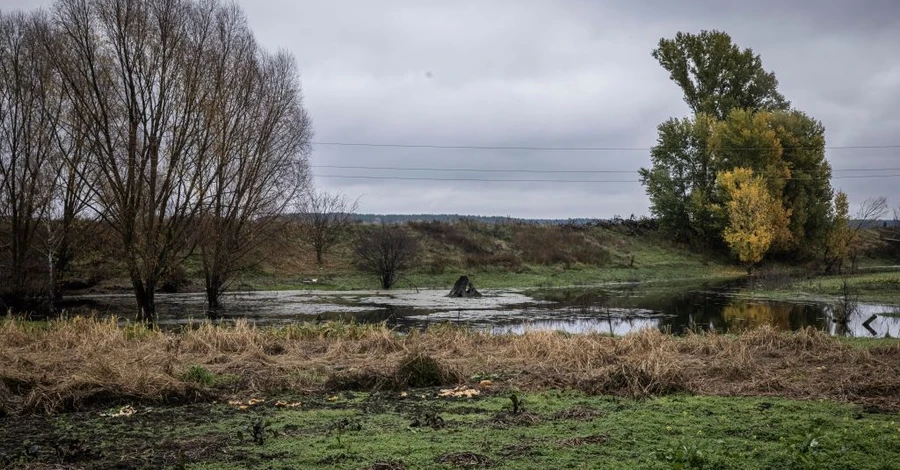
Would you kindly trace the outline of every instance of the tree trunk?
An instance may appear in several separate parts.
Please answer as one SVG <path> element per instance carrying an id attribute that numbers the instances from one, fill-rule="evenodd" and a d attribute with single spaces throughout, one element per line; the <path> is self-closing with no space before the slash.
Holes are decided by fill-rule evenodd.
<path id="1" fill-rule="evenodd" d="M 138 310 L 136 320 L 140 322 L 151 323 L 155 320 L 155 299 L 154 294 L 155 284 L 149 281 L 146 282 L 139 278 L 132 278 Z"/>
<path id="2" fill-rule="evenodd" d="M 208 311 L 214 314 L 214 313 L 218 311 L 220 307 L 220 297 L 221 287 L 223 283 L 219 276 L 215 275 L 208 275 L 206 281 L 206 293 L 208 305 Z"/>
<path id="3" fill-rule="evenodd" d="M 390 289 L 393 283 L 393 274 L 390 272 L 386 272 L 382 274 L 381 279 L 382 288 L 386 289 Z"/>
<path id="4" fill-rule="evenodd" d="M 318 244 L 315 248 L 316 254 L 316 260 L 318 265 L 322 267 L 324 260 L 324 247 L 318 246 Z"/>
<path id="5" fill-rule="evenodd" d="M 55 253 L 52 268 L 55 276 L 52 280 L 52 287 L 54 302 L 58 302 L 62 300 L 62 290 L 60 284 L 67 272 L 71 261 L 74 255 L 67 235 L 64 234 Z"/>

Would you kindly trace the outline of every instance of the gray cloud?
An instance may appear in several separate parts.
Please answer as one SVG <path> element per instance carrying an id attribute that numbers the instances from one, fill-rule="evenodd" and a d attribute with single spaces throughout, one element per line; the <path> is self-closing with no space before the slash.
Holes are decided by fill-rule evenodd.
<path id="1" fill-rule="evenodd" d="M 740 46 L 753 48 L 780 80 L 782 92 L 795 106 L 825 123 L 829 145 L 883 145 L 900 143 L 900 53 L 900 3 L 888 0 L 854 1 L 791 1 L 595 2 L 586 0 L 550 1 L 350 1 L 306 2 L 240 0 L 260 41 L 268 47 L 286 49 L 296 56 L 303 80 L 306 103 L 316 126 L 316 141 L 470 145 L 648 147 L 654 143 L 656 125 L 671 116 L 688 115 L 679 90 L 649 55 L 660 37 L 672 37 L 677 31 L 726 30 Z M 363 212 L 451 212 L 538 217 L 598 217 L 647 213 L 647 199 L 638 183 L 499 183 L 495 182 L 359 180 L 316 177 L 318 186 L 360 198 Z M 561 152 L 406 149 L 317 146 L 311 160 L 314 165 L 570 170 L 632 170 L 649 165 L 648 152 Z M 637 179 L 635 174 L 469 173 L 374 171 L 314 168 L 316 175 L 394 175 L 442 178 L 555 179 Z M 828 157 L 835 169 L 900 167 L 900 149 L 881 150 L 829 150 Z M 853 204 L 883 194 L 898 206 L 897 178 L 878 179 L 834 179 L 834 186 L 847 191 Z M 5 8 L 23 8 L 49 4 L 42 1 L 7 0 Z"/>

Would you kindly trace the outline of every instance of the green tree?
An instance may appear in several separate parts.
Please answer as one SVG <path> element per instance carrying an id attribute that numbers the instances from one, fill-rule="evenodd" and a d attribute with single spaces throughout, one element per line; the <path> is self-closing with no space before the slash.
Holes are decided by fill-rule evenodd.
<path id="1" fill-rule="evenodd" d="M 701 114 L 692 119 L 669 119 L 658 127 L 659 134 L 657 144 L 651 151 L 652 169 L 641 169 L 639 173 L 651 202 L 651 212 L 659 221 L 662 228 L 680 240 L 702 244 L 719 236 L 709 232 L 711 215 L 709 208 L 715 183 L 717 167 L 709 151 L 708 143 L 717 121 L 713 117 Z"/>
<path id="2" fill-rule="evenodd" d="M 682 89 L 684 97 L 694 114 L 692 118 L 670 119 L 659 126 L 657 144 L 651 151 L 652 168 L 639 171 L 651 203 L 651 212 L 660 222 L 662 228 L 677 239 L 707 246 L 721 243 L 726 221 L 724 213 L 712 209 L 724 203 L 714 190 L 717 173 L 740 167 L 750 168 L 765 181 L 770 194 L 780 202 L 785 212 L 791 213 L 790 225 L 777 235 L 773 249 L 780 254 L 814 254 L 813 247 L 822 245 L 829 227 L 830 180 L 831 170 L 825 159 L 823 124 L 798 111 L 789 109 L 789 104 L 779 92 L 774 74 L 763 69 L 760 58 L 749 49 L 739 49 L 725 32 L 703 31 L 699 34 L 678 33 L 674 39 L 662 39 L 653 55 Z"/>
<path id="3" fill-rule="evenodd" d="M 823 252 L 822 260 L 824 264 L 825 273 L 830 273 L 835 270 L 840 271 L 849 251 L 851 240 L 853 233 L 850 227 L 849 204 L 847 196 L 843 191 L 838 191 L 835 195 L 832 210 L 830 224 L 827 231 L 827 236 L 822 248 Z"/>
<path id="4" fill-rule="evenodd" d="M 678 32 L 674 39 L 662 38 L 652 55 L 670 74 L 671 79 L 679 85 L 684 93 L 684 98 L 694 114 L 706 113 L 720 120 L 725 119 L 732 109 L 740 108 L 752 111 L 765 110 L 787 110 L 790 104 L 777 90 L 778 82 L 774 73 L 764 70 L 760 57 L 748 48 L 742 50 L 734 44 L 728 34 L 720 31 L 704 31 L 697 34 Z"/>
<path id="5" fill-rule="evenodd" d="M 791 222 L 789 228 L 793 242 L 793 249 L 812 255 L 814 247 L 821 246 L 824 242 L 830 221 L 829 214 L 833 191 L 830 183 L 831 168 L 825 157 L 825 145 L 824 126 L 818 121 L 797 110 L 770 113 L 769 127 L 774 130 L 782 148 L 782 160 L 791 170 L 791 178 L 787 179 L 783 188 L 782 199 L 783 206 L 791 211 Z"/>

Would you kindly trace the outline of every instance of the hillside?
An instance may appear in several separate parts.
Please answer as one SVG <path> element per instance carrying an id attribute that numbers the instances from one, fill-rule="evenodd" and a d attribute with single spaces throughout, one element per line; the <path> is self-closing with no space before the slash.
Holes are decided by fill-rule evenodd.
<path id="1" fill-rule="evenodd" d="M 541 287 L 594 284 L 602 282 L 687 278 L 739 276 L 741 271 L 726 259 L 697 252 L 670 242 L 659 235 L 651 225 L 637 221 L 610 223 L 549 225 L 520 221 L 489 223 L 463 219 L 456 222 L 411 222 L 404 224 L 420 242 L 421 248 L 416 268 L 407 273 L 397 287 L 440 288 L 451 286 L 460 275 L 470 275 L 478 288 L 517 287 Z M 357 224 L 331 252 L 322 268 L 316 265 L 312 251 L 296 238 L 282 243 L 276 253 L 251 272 L 245 273 L 233 288 L 239 289 L 275 289 L 298 288 L 341 289 L 373 289 L 378 287 L 376 277 L 358 272 L 353 259 L 353 242 L 366 225 Z M 187 273 L 192 277 L 198 276 L 197 265 Z"/>

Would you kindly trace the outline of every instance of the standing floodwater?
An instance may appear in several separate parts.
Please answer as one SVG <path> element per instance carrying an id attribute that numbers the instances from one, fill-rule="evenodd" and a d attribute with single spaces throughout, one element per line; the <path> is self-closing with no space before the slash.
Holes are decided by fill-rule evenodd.
<path id="1" fill-rule="evenodd" d="M 573 289 L 564 288 L 529 291 L 513 289 L 484 290 L 481 298 L 448 298 L 445 290 L 352 291 L 348 292 L 314 291 L 250 292 L 225 294 L 220 316 L 223 321 L 245 318 L 260 325 L 281 324 L 298 321 L 344 320 L 367 323 L 382 322 L 402 330 L 426 327 L 431 324 L 451 322 L 499 333 L 519 333 L 531 329 L 559 330 L 571 333 L 596 332 L 618 335 L 650 327 L 680 335 L 689 329 L 734 332 L 765 325 L 784 330 L 794 330 L 810 326 L 835 334 L 868 337 L 900 337 L 900 307 L 859 303 L 846 322 L 835 320 L 834 305 L 828 300 L 801 302 L 747 299 L 736 284 L 715 285 L 639 285 L 635 284 Z M 201 294 L 165 294 L 158 297 L 159 325 L 166 327 L 206 320 L 205 297 Z M 78 298 L 82 305 L 69 313 L 84 313 L 90 311 L 127 318 L 132 316 L 132 296 L 122 294 Z"/>

